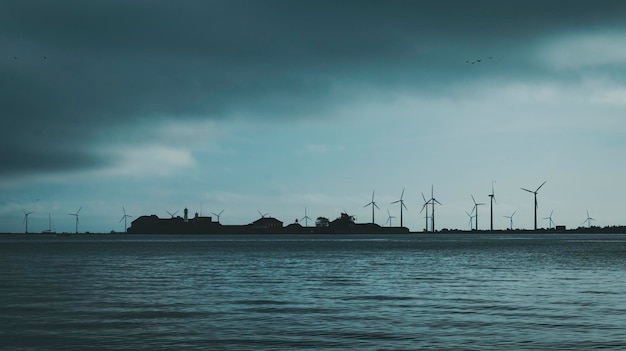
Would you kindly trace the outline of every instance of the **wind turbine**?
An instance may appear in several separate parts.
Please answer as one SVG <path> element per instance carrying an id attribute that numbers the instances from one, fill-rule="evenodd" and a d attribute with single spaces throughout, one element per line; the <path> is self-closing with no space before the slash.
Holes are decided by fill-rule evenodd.
<path id="1" fill-rule="evenodd" d="M 312 219 L 307 215 L 307 209 L 305 205 L 305 216 L 300 220 L 305 220 L 305 227 L 308 227 L 308 220 Z"/>
<path id="2" fill-rule="evenodd" d="M 259 210 L 257 210 L 257 211 L 261 217 L 261 218 L 265 218 L 269 213 L 264 213 L 264 214 Z"/>
<path id="3" fill-rule="evenodd" d="M 220 218 L 221 214 L 225 211 L 223 210 L 222 209 L 219 213 L 211 212 L 211 213 L 217 217 L 217 222 L 220 223 Z"/>
<path id="4" fill-rule="evenodd" d="M 425 219 L 425 231 L 428 232 L 428 219 L 430 218 L 428 215 L 428 205 L 430 204 L 430 200 L 426 200 L 426 199 L 423 193 L 421 193 L 422 197 L 424 202 L 421 210 L 420 211 L 421 214 L 426 208 Z"/>
<path id="5" fill-rule="evenodd" d="M 75 212 L 77 213 L 71 213 L 68 215 L 75 216 L 75 220 L 76 232 L 78 235 L 78 229 L 79 217 L 79 213 L 82 208 L 82 206 Z"/>
<path id="6" fill-rule="evenodd" d="M 510 230 L 513 230 L 513 217 L 516 212 L 517 211 L 514 211 L 511 216 L 504 216 L 502 217 L 509 218 L 510 220 Z"/>
<path id="7" fill-rule="evenodd" d="M 583 225 L 586 222 L 589 228 L 591 227 L 591 221 L 594 221 L 595 219 L 591 217 L 590 218 L 589 212 L 587 209 L 587 217 L 585 221 L 583 221 Z"/>
<path id="8" fill-rule="evenodd" d="M 403 207 L 408 210 L 405 205 L 403 200 L 403 196 L 405 189 L 403 188 L 400 199 L 391 203 L 391 204 L 400 203 L 400 227 L 403 227 Z"/>
<path id="9" fill-rule="evenodd" d="M 474 203 L 474 205 L 473 212 L 475 209 L 475 221 L 476 225 L 475 229 L 478 230 L 478 206 L 482 205 L 486 205 L 483 203 L 476 203 L 475 199 L 474 198 L 472 194 L 471 196 Z"/>
<path id="10" fill-rule="evenodd" d="M 537 210 L 538 206 L 537 199 L 537 194 L 539 190 L 547 181 L 545 181 L 534 191 L 523 188 L 520 188 L 523 190 L 534 194 L 534 202 L 535 206 L 534 215 L 534 230 L 537 230 Z"/>
<path id="11" fill-rule="evenodd" d="M 387 210 L 388 214 L 388 218 L 386 223 L 389 223 L 389 227 L 392 227 L 391 219 L 393 218 L 397 218 L 394 216 L 390 215 L 390 213 L 388 209 Z"/>
<path id="12" fill-rule="evenodd" d="M 120 220 L 119 222 L 122 222 L 120 221 L 124 220 L 124 227 L 125 231 L 123 232 L 127 233 L 127 218 L 133 217 L 131 216 L 126 214 L 124 205 L 123 207 L 123 215 Z"/>
<path id="13" fill-rule="evenodd" d="M 374 197 L 375 189 L 372 194 L 372 198 L 371 202 L 365 205 L 364 208 L 371 205 L 372 207 L 372 222 L 374 225 L 375 221 L 374 214 L 374 209 L 376 208 L 380 210 L 380 209 L 377 205 L 374 200 Z"/>
<path id="14" fill-rule="evenodd" d="M 469 219 L 468 223 L 470 230 L 474 229 L 472 227 L 472 221 L 474 217 L 473 215 L 466 211 L 464 212 L 468 215 Z M 472 211 L 473 213 L 473 210 Z"/>
<path id="15" fill-rule="evenodd" d="M 493 231 L 493 203 L 497 201 L 495 200 L 494 185 L 494 181 L 492 181 L 492 190 L 491 194 L 487 195 L 490 197 L 490 230 Z"/>
<path id="16" fill-rule="evenodd" d="M 179 211 L 178 210 L 172 213 L 168 211 L 165 211 L 171 216 L 172 220 Z"/>
<path id="17" fill-rule="evenodd" d="M 23 223 L 25 223 L 25 232 L 27 235 L 28 231 L 28 216 L 34 212 L 32 211 L 27 211 L 29 212 L 23 211 L 24 213 L 24 218 Z"/>
<path id="18" fill-rule="evenodd" d="M 431 221 L 431 227 L 433 234 L 435 231 L 435 217 L 434 213 L 435 205 L 436 204 L 442 205 L 439 201 L 434 198 L 434 185 L 431 185 L 431 199 L 429 200 L 432 206 Z"/>
<path id="19" fill-rule="evenodd" d="M 552 229 L 554 223 L 552 219 L 552 216 L 554 211 L 551 211 L 550 215 L 548 217 L 542 218 L 545 219 L 549 220 L 549 229 Z"/>

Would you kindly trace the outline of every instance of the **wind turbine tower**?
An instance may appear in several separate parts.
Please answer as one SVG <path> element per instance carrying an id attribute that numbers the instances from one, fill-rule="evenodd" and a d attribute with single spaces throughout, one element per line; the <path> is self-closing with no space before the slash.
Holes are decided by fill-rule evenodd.
<path id="1" fill-rule="evenodd" d="M 521 189 L 523 190 L 534 194 L 534 230 L 537 230 L 537 210 L 538 206 L 537 199 L 537 194 L 539 190 L 547 181 L 545 181 L 534 191 L 528 189 L 522 188 Z"/>
<path id="2" fill-rule="evenodd" d="M 403 200 L 403 196 L 405 189 L 403 188 L 400 199 L 391 203 L 391 204 L 400 203 L 400 227 L 403 227 L 403 207 L 408 210 L 405 205 Z"/>
<path id="3" fill-rule="evenodd" d="M 486 205 L 483 203 L 476 203 L 475 199 L 474 198 L 472 194 L 471 196 L 474 203 L 474 207 L 473 210 L 475 210 L 475 225 L 476 223 L 475 229 L 478 230 L 478 206 L 482 205 Z"/>
<path id="4" fill-rule="evenodd" d="M 470 232 L 473 228 L 472 229 L 472 224 L 474 216 L 470 213 L 466 211 L 465 211 L 468 216 L 469 220 L 468 223 L 470 230 Z M 472 211 L 473 213 L 473 210 Z"/>
<path id="5" fill-rule="evenodd" d="M 25 233 L 28 234 L 28 216 L 34 212 L 32 211 L 27 211 L 29 212 L 24 211 L 24 218 L 23 223 L 25 223 Z"/>
<path id="6" fill-rule="evenodd" d="M 365 205 L 364 208 L 368 206 L 372 206 L 372 221 L 373 225 L 375 223 L 374 210 L 376 208 L 380 210 L 380 209 L 377 205 L 374 200 L 374 197 L 375 189 L 372 194 L 372 198 L 371 202 Z"/>
<path id="7" fill-rule="evenodd" d="M 79 213 L 82 208 L 82 206 L 76 211 L 77 212 L 68 214 L 75 217 L 75 226 L 76 230 L 75 231 L 77 235 L 78 233 L 79 215 Z"/>
<path id="8" fill-rule="evenodd" d="M 434 187 L 435 186 L 431 185 L 431 197 L 430 201 L 432 206 L 431 221 L 431 227 L 433 234 L 435 231 L 435 214 L 434 216 L 435 208 L 435 204 L 443 205 L 440 202 L 434 198 Z"/>
<path id="9" fill-rule="evenodd" d="M 220 218 L 221 214 L 225 211 L 223 210 L 222 210 L 218 213 L 210 212 L 217 217 L 217 222 L 220 223 Z"/>
<path id="10" fill-rule="evenodd" d="M 389 223 L 389 227 L 392 227 L 392 222 L 391 220 L 396 217 L 391 215 L 388 209 L 387 210 L 388 214 L 388 218 L 386 223 Z"/>
<path id="11" fill-rule="evenodd" d="M 424 202 L 421 210 L 420 211 L 421 214 L 425 208 L 426 211 L 425 216 L 425 226 L 424 231 L 428 232 L 428 218 L 429 220 L 428 211 L 428 205 L 430 204 L 430 200 L 426 200 L 424 195 L 422 192 L 421 194 Z"/>
<path id="12" fill-rule="evenodd" d="M 301 221 L 304 220 L 305 222 L 305 227 L 308 227 L 308 220 L 312 219 L 309 217 L 308 217 L 307 213 L 307 209 L 305 206 L 305 215 L 301 220 Z"/>
<path id="13" fill-rule="evenodd" d="M 493 231 L 493 203 L 497 201 L 495 200 L 494 185 L 494 181 L 492 181 L 492 191 L 490 195 L 489 193 L 490 201 L 490 230 Z"/>
<path id="14" fill-rule="evenodd" d="M 517 211 L 514 211 L 511 216 L 504 216 L 505 218 L 509 218 L 510 222 L 510 230 L 513 230 L 513 217 L 516 212 Z"/>
<path id="15" fill-rule="evenodd" d="M 549 229 L 552 229 L 553 227 L 554 221 L 553 223 L 552 216 L 554 211 L 551 211 L 550 215 L 547 217 L 546 217 L 542 219 L 549 220 Z"/>
<path id="16" fill-rule="evenodd" d="M 586 221 L 588 227 L 590 228 L 591 226 L 591 221 L 594 221 L 595 219 L 591 217 L 590 218 L 589 212 L 587 209 L 587 217 L 585 221 L 583 221 L 583 225 Z"/>
<path id="17" fill-rule="evenodd" d="M 124 205 L 123 207 L 123 215 L 120 220 L 119 222 L 121 223 L 122 220 L 124 220 L 124 233 L 127 233 L 127 218 L 133 217 L 131 216 L 126 214 Z"/>

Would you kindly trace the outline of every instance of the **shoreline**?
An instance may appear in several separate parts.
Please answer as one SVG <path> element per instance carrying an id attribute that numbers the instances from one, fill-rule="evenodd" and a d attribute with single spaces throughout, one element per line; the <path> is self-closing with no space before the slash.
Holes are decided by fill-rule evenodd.
<path id="1" fill-rule="evenodd" d="M 194 236 L 235 236 L 256 235 L 260 236 L 267 235 L 313 236 L 374 235 L 386 236 L 395 235 L 452 235 L 507 234 L 551 234 L 555 235 L 564 234 L 626 234 L 626 226 L 614 226 L 612 227 L 599 227 L 581 228 L 561 230 L 551 229 L 539 229 L 535 230 L 531 229 L 479 230 L 470 230 L 444 229 L 434 232 L 428 231 L 409 231 L 405 228 L 396 227 L 390 229 L 401 229 L 397 231 L 391 230 L 387 227 L 379 233 L 373 232 L 360 232 L 356 231 L 338 232 L 316 232 L 314 227 L 304 227 L 312 230 L 304 232 L 291 232 L 287 231 L 273 232 L 269 231 L 263 232 L 248 232 L 244 231 L 240 232 L 206 233 L 135 233 L 113 232 L 88 232 L 70 233 L 66 232 L 58 233 L 12 233 L 8 232 L 0 233 L 1 236 L 41 236 L 45 237 L 62 236 L 96 236 L 117 235 L 138 237 L 148 235 Z"/>

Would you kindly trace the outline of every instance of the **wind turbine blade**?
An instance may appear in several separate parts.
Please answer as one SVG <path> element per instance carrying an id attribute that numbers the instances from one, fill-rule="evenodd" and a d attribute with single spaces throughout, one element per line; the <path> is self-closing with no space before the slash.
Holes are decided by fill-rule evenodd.
<path id="1" fill-rule="evenodd" d="M 78 211 L 75 213 L 78 215 L 82 208 L 82 207 L 83 206 L 79 207 Z"/>
<path id="2" fill-rule="evenodd" d="M 523 188 L 519 188 L 521 189 L 528 192 L 533 193 L 535 193 L 533 191 Z"/>
<path id="3" fill-rule="evenodd" d="M 442 205 L 439 201 L 433 198 L 432 201 L 433 201 L 438 204 L 441 205 Z"/>
<path id="4" fill-rule="evenodd" d="M 405 202 L 401 202 L 401 206 L 404 207 L 407 211 L 408 209 L 404 203 Z"/>
<path id="5" fill-rule="evenodd" d="M 428 201 L 426 200 L 424 195 L 423 192 L 421 194 L 423 199 L 425 203 Z"/>
<path id="6" fill-rule="evenodd" d="M 537 189 L 535 192 L 538 192 L 539 190 L 547 181 L 544 181 Z"/>
<path id="7" fill-rule="evenodd" d="M 400 199 L 401 201 L 403 199 L 403 195 L 405 191 L 405 188 L 403 188 Z"/>
<path id="8" fill-rule="evenodd" d="M 473 196 L 473 195 L 472 193 L 471 197 L 475 205 L 476 205 L 476 202 Z"/>
<path id="9" fill-rule="evenodd" d="M 375 203 L 372 204 L 376 207 L 376 208 L 380 210 L 379 206 Z"/>

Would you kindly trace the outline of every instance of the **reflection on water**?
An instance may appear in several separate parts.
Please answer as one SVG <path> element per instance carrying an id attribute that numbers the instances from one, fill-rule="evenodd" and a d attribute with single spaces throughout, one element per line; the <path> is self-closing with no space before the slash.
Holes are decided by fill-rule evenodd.
<path id="1" fill-rule="evenodd" d="M 322 236 L 87 236 L 53 237 L 16 235 L 0 237 L 1 320 L 0 339 L 5 349 L 121 349 L 330 350 L 334 349 L 385 350 L 427 349 L 484 350 L 520 349 L 531 350 L 587 350 L 595 348 L 626 349 L 623 329 L 626 324 L 626 282 L 626 236 L 616 235 L 488 235 Z"/>

